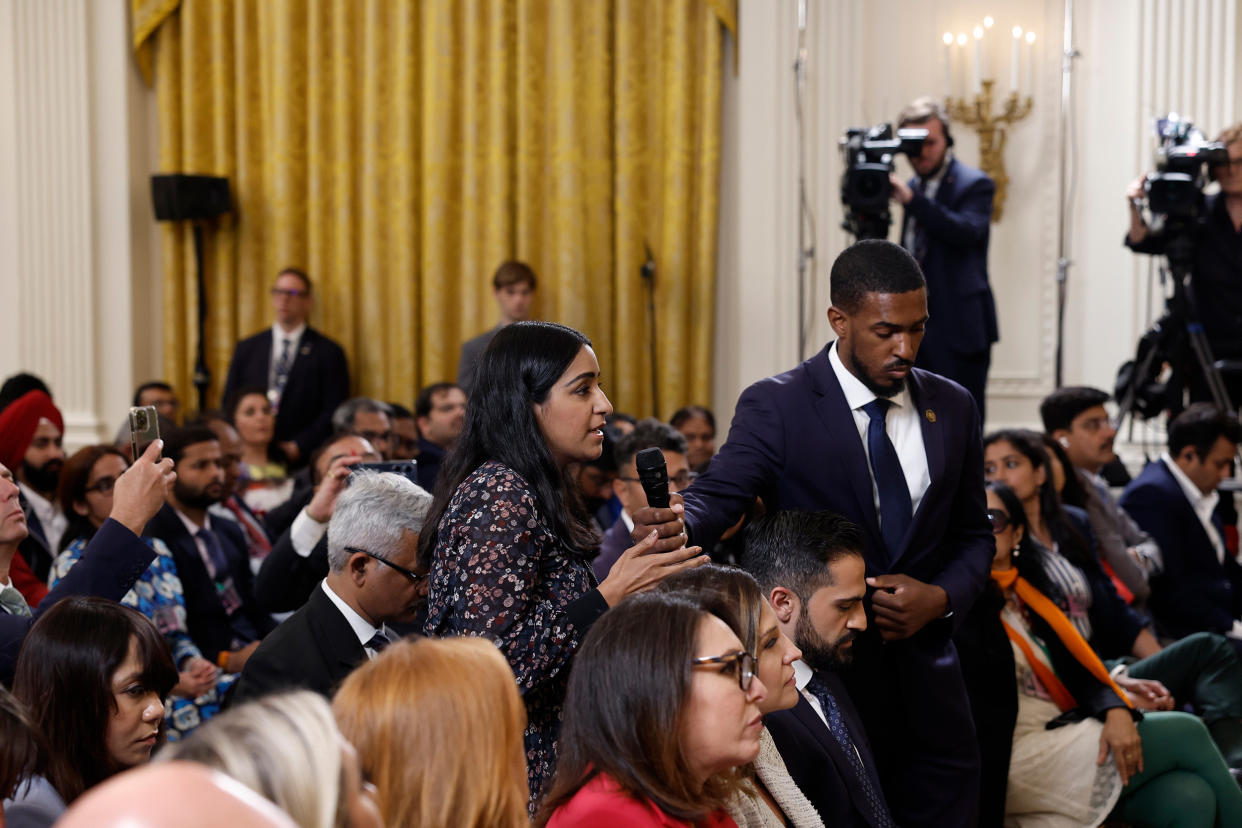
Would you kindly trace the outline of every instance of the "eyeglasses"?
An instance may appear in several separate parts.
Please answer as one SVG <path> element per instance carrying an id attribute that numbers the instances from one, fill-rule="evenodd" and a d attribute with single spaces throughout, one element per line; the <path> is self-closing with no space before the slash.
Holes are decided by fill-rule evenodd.
<path id="1" fill-rule="evenodd" d="M 300 298 L 309 295 L 308 291 L 297 289 L 291 289 L 271 288 L 271 295 L 274 297 L 286 297 L 292 299 Z"/>
<path id="2" fill-rule="evenodd" d="M 669 477 L 669 482 L 674 484 L 680 489 L 685 489 L 699 476 L 697 472 L 683 471 L 676 475 Z M 632 483 L 641 483 L 641 479 L 637 477 L 618 476 L 621 481 Z"/>
<path id="3" fill-rule="evenodd" d="M 428 576 L 425 574 L 420 574 L 392 562 L 369 551 L 360 548 L 349 546 L 345 546 L 345 551 L 352 554 L 363 554 L 397 571 L 407 578 L 413 584 L 417 584 Z"/>
<path id="4" fill-rule="evenodd" d="M 708 656 L 691 659 L 691 665 L 696 666 L 710 664 L 728 664 L 737 673 L 739 686 L 743 692 L 748 692 L 755 676 L 756 658 L 748 652 L 739 650 L 735 652 L 717 656 Z"/>
<path id="5" fill-rule="evenodd" d="M 1010 517 L 1007 513 L 1002 510 L 996 509 L 988 509 L 986 513 L 992 529 L 992 534 L 998 534 L 1008 529 L 1011 524 Z"/>
<path id="6" fill-rule="evenodd" d="M 116 482 L 116 478 L 111 476 L 100 477 L 93 485 L 85 487 L 84 491 L 88 493 L 92 492 L 96 492 L 102 495 L 110 494 L 113 490 Z"/>

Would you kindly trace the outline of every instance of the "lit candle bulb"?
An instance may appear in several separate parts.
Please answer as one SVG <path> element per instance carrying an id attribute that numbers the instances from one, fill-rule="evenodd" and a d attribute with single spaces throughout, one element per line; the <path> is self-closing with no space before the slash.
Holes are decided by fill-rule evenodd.
<path id="1" fill-rule="evenodd" d="M 974 46 L 974 52 L 972 85 L 975 93 L 978 94 L 981 90 L 981 85 L 980 80 L 984 73 L 984 68 L 982 65 L 982 54 L 981 45 L 983 34 L 983 29 L 977 25 L 973 30 Z"/>
<path id="2" fill-rule="evenodd" d="M 983 24 L 985 29 L 989 29 L 993 27 L 994 23 L 994 19 L 989 15 L 984 17 Z"/>
<path id="3" fill-rule="evenodd" d="M 1026 68 L 1025 72 L 1026 78 L 1026 89 L 1033 91 L 1035 86 L 1033 70 L 1034 64 L 1033 56 L 1036 34 L 1032 31 L 1025 32 L 1025 40 L 1027 44 L 1026 53 Z"/>
<path id="4" fill-rule="evenodd" d="M 1019 55 L 1023 32 L 1021 26 L 1016 26 L 1012 29 L 1013 39 L 1012 44 L 1010 86 L 1012 92 L 1017 93 L 1019 90 Z"/>

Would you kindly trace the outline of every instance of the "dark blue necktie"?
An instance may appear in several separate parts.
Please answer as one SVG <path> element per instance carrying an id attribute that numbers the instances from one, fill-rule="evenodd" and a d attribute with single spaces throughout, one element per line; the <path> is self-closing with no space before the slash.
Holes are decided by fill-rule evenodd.
<path id="1" fill-rule="evenodd" d="M 284 389 L 287 383 L 292 362 L 292 356 L 291 349 L 294 341 L 289 338 L 282 338 L 282 349 L 274 370 L 272 393 L 268 396 L 272 397 L 273 408 L 277 408 L 282 397 Z"/>
<path id="2" fill-rule="evenodd" d="M 196 535 L 203 543 L 206 549 L 208 558 L 206 562 L 213 571 L 210 573 L 215 581 L 221 581 L 229 576 L 228 562 L 219 540 L 211 529 L 204 527 L 199 529 Z"/>
<path id="3" fill-rule="evenodd" d="M 869 418 L 867 437 L 869 459 L 879 497 L 880 509 L 879 522 L 890 565 L 897 560 L 901 552 L 901 543 L 912 518 L 912 504 L 904 473 L 895 449 L 886 431 L 885 425 L 887 411 L 891 403 L 887 400 L 877 398 L 862 407 Z"/>
<path id="4" fill-rule="evenodd" d="M 842 749 L 860 791 L 871 812 L 866 815 L 871 825 L 877 828 L 892 828 L 894 823 L 882 795 L 877 773 L 871 764 L 864 761 L 831 690 L 817 673 L 807 685 L 807 689 L 819 702 L 830 732 Z"/>
<path id="5" fill-rule="evenodd" d="M 384 633 L 383 630 L 377 630 L 375 634 L 368 640 L 364 646 L 374 651 L 377 655 L 392 642 Z"/>

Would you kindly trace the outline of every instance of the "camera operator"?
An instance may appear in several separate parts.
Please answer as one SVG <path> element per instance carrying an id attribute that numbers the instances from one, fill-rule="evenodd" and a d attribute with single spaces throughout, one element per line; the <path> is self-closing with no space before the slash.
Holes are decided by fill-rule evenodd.
<path id="1" fill-rule="evenodd" d="M 1241 121 L 1225 129 L 1215 140 L 1227 146 L 1228 162 L 1209 166 L 1209 177 L 1220 185 L 1220 192 L 1206 197 L 1205 208 L 1192 229 L 1194 252 L 1191 281 L 1195 302 L 1193 310 L 1202 324 L 1214 359 L 1242 360 L 1242 125 Z M 1166 253 L 1167 236 L 1149 229 L 1140 209 L 1147 175 L 1135 180 L 1126 191 L 1131 223 L 1124 243 L 1134 252 L 1158 255 Z M 1211 400 L 1210 392 L 1198 371 L 1192 371 L 1188 380 L 1191 402 Z M 1235 407 L 1242 399 L 1242 376 L 1226 373 L 1223 378 Z"/>
<path id="2" fill-rule="evenodd" d="M 985 388 L 992 344 L 998 340 L 997 317 L 986 268 L 994 185 L 987 175 L 958 161 L 949 150 L 953 145 L 949 119 L 940 104 L 928 96 L 914 101 L 899 114 L 899 128 L 918 127 L 929 130 L 921 154 L 909 158 L 917 175 L 908 184 L 891 175 L 892 199 L 904 206 L 901 242 L 920 264 L 928 286 L 929 319 L 916 365 L 961 383 L 974 398 L 982 420 L 985 413 Z"/>

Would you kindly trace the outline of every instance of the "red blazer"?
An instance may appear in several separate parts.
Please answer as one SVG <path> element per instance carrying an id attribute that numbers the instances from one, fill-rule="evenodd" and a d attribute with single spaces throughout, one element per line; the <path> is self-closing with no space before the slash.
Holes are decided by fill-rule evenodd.
<path id="1" fill-rule="evenodd" d="M 640 801 L 622 790 L 608 777 L 602 774 L 595 777 L 585 785 L 566 803 L 557 809 L 547 823 L 547 828 L 675 828 L 737 828 L 735 821 L 724 811 L 713 811 L 697 824 L 669 816 L 651 802 Z"/>

